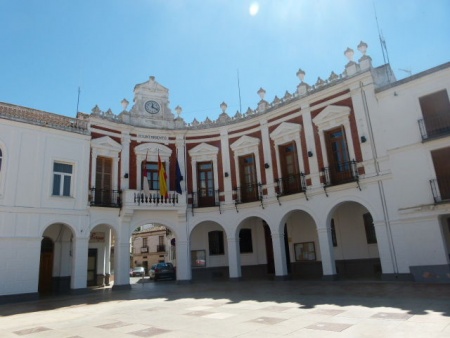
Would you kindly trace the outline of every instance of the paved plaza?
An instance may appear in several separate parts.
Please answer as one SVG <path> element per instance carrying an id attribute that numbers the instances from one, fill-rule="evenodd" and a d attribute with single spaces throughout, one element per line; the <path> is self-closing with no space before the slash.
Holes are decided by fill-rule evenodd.
<path id="1" fill-rule="evenodd" d="M 38 300 L 4 303 L 0 303 L 0 337 L 56 337 L 60 338 L 91 337 L 191 337 L 195 338 L 210 337 L 380 337 L 450 337 L 450 285 L 437 285 L 400 282 L 338 281 L 334 282 L 316 281 L 249 281 L 231 282 L 227 281 L 201 282 L 180 285 L 171 281 L 152 282 L 147 280 L 136 279 L 130 290 L 99 289 L 76 295 L 52 296 L 42 297 Z"/>

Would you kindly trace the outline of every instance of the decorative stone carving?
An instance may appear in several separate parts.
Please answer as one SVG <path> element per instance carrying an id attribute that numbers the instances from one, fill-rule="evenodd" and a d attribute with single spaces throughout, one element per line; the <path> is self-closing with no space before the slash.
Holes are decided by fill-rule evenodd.
<path id="1" fill-rule="evenodd" d="M 129 101 L 128 101 L 124 98 L 121 102 L 121 104 L 124 112 L 125 110 L 126 112 L 127 106 L 128 108 Z"/>
<path id="2" fill-rule="evenodd" d="M 332 71 L 330 75 L 328 80 L 330 81 L 334 81 L 340 78 L 339 77 L 339 76 Z"/>

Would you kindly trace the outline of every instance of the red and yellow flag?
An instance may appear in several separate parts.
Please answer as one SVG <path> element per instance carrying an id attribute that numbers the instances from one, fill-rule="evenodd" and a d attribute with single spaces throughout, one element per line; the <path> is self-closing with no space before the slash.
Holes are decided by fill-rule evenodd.
<path id="1" fill-rule="evenodd" d="M 160 195 L 165 197 L 167 198 L 168 197 L 167 180 L 167 176 L 163 165 L 160 158 L 159 153 L 158 155 L 158 165 L 159 181 Z"/>

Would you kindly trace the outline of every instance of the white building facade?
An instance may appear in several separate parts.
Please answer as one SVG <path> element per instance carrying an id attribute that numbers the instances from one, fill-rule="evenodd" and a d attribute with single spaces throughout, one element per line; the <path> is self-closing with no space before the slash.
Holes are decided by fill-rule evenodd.
<path id="1" fill-rule="evenodd" d="M 327 80 L 318 79 L 314 85 L 306 84 L 304 70 L 297 71 L 300 82 L 295 91 L 268 103 L 264 89 L 259 89 L 260 100 L 255 108 L 229 117 L 225 102 L 218 120 L 187 123 L 181 118 L 181 107 L 176 107 L 177 118 L 170 110 L 169 91 L 152 78 L 134 88 L 134 106 L 128 111 L 128 100 L 122 100 L 123 111 L 118 114 L 94 108 L 91 114 L 81 114 L 74 119 L 5 104 L 0 104 L 0 237 L 2 254 L 0 295 L 30 294 L 114 283 L 114 288 L 129 287 L 130 239 L 136 229 L 146 224 L 164 226 L 170 231 L 176 252 L 177 280 L 181 282 L 200 280 L 263 278 L 316 278 L 320 279 L 363 278 L 450 283 L 450 103 L 450 62 L 397 82 L 388 64 L 374 68 L 364 43 L 360 43 L 361 58 L 355 63 L 351 48 L 345 52 L 348 62 L 342 75 L 332 73 Z M 166 198 L 159 195 L 158 166 L 160 160 L 165 169 L 169 193 Z M 144 179 L 149 182 L 150 192 L 144 191 Z M 23 274 L 24 264 L 29 274 Z"/>

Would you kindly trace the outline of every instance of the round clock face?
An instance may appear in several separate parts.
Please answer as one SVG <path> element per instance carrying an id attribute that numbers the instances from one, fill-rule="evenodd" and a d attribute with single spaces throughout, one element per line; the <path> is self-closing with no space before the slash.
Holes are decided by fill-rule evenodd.
<path id="1" fill-rule="evenodd" d="M 157 114 L 160 110 L 161 108 L 159 104 L 155 101 L 147 101 L 145 104 L 145 109 L 148 113 L 153 114 Z"/>

